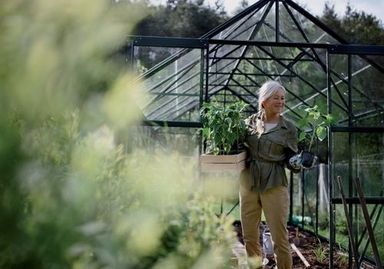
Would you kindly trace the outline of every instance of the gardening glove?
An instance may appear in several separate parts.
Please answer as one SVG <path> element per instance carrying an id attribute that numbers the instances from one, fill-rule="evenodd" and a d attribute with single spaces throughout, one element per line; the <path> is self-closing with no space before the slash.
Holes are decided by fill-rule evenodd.
<path id="1" fill-rule="evenodd" d="M 295 170 L 301 170 L 302 166 L 302 154 L 300 153 L 301 154 L 296 154 L 292 156 L 289 160 L 289 165 Z"/>
<path id="2" fill-rule="evenodd" d="M 304 153 L 303 151 L 293 156 L 289 159 L 289 163 L 292 168 L 297 170 L 302 169 L 312 169 L 316 164 L 318 160 L 318 157 L 307 152 Z"/>

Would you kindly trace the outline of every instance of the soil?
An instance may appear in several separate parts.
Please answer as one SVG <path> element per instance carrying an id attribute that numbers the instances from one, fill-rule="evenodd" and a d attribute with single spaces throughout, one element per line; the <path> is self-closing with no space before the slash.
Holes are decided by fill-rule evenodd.
<path id="1" fill-rule="evenodd" d="M 293 226 L 288 227 L 290 243 L 295 245 L 298 250 L 310 266 L 306 266 L 302 259 L 300 258 L 298 253 L 291 247 L 292 256 L 294 269 L 303 269 L 310 268 L 312 269 L 329 268 L 329 249 L 328 242 L 322 242 L 315 236 L 311 233 L 298 230 L 298 228 Z M 343 252 L 342 250 L 336 249 L 334 253 L 334 260 L 333 264 L 335 269 L 348 269 L 348 253 Z M 243 251 L 245 254 L 245 249 L 244 249 L 241 231 L 241 225 L 239 221 L 234 222 L 234 228 L 237 234 L 240 244 L 236 248 L 243 247 Z M 269 260 L 268 265 L 263 268 L 274 268 L 275 263 L 273 255 L 267 257 Z M 363 269 L 374 269 L 375 267 L 367 263 L 363 263 L 360 268 Z M 261 245 L 262 243 L 262 235 L 261 237 Z"/>

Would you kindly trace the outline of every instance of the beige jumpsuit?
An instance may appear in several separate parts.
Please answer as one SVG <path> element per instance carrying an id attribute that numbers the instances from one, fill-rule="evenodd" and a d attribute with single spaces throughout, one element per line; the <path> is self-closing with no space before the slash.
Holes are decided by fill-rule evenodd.
<path id="1" fill-rule="evenodd" d="M 274 244 L 274 251 L 276 255 L 278 269 L 292 269 L 292 261 L 286 224 L 289 208 L 289 201 L 288 184 L 284 166 L 287 149 L 293 152 L 297 152 L 297 143 L 298 143 L 296 127 L 281 115 L 279 123 L 275 127 L 260 135 L 256 133 L 248 135 L 245 141 L 250 153 L 250 163 L 249 168 L 243 170 L 240 180 L 240 209 L 243 234 L 246 249 L 249 257 L 262 256 L 259 238 L 259 227 L 261 220 L 262 209 L 268 225 Z"/>

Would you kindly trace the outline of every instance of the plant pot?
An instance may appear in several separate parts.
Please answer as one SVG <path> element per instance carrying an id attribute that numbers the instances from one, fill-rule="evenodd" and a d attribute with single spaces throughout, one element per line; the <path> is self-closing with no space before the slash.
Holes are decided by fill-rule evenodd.
<path id="1" fill-rule="evenodd" d="M 302 151 L 304 152 L 301 152 L 302 164 L 303 168 L 309 169 L 314 167 L 313 166 L 317 163 L 318 159 L 318 157 L 311 152 L 306 151 Z"/>
<path id="2" fill-rule="evenodd" d="M 247 155 L 245 151 L 230 155 L 224 155 L 202 154 L 200 157 L 200 167 L 202 172 L 212 172 L 217 171 L 215 172 L 226 171 L 242 171 L 245 167 L 245 162 Z"/>

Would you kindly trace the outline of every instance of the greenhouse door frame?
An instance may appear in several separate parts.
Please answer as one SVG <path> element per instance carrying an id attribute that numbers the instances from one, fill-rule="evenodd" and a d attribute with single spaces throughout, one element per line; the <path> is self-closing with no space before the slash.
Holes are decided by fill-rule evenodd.
<path id="1" fill-rule="evenodd" d="M 331 60 L 333 56 L 340 55 L 348 57 L 348 72 L 347 76 L 348 86 L 348 127 L 331 126 L 328 131 L 328 152 L 329 156 L 328 161 L 328 184 L 329 206 L 329 268 L 332 269 L 334 268 L 333 260 L 334 256 L 333 250 L 335 246 L 336 227 L 335 218 L 336 205 L 340 205 L 343 203 L 341 198 L 333 197 L 334 191 L 333 183 L 336 176 L 334 171 L 333 146 L 333 138 L 336 133 L 348 133 L 349 153 L 353 146 L 351 136 L 356 133 L 379 133 L 384 134 L 384 127 L 373 126 L 365 127 L 354 127 L 352 121 L 352 80 L 353 76 L 352 71 L 352 56 L 358 56 L 364 59 L 373 66 L 384 74 L 384 68 L 365 56 L 384 56 L 384 46 L 358 45 L 331 45 L 327 50 L 327 103 L 328 113 L 331 114 L 333 105 L 331 101 L 333 88 L 331 81 Z M 349 154 L 348 167 L 348 191 L 346 201 L 349 211 L 349 220 L 353 220 L 354 215 L 352 209 L 353 205 L 357 205 L 361 202 L 358 197 L 354 197 L 353 188 L 353 177 L 352 173 L 353 169 L 352 158 L 352 154 Z M 384 204 L 384 197 L 366 197 L 366 204 L 380 205 Z M 353 253 L 351 244 L 349 242 L 349 266 L 351 266 Z M 364 257 L 372 263 L 374 263 L 374 260 Z"/>

